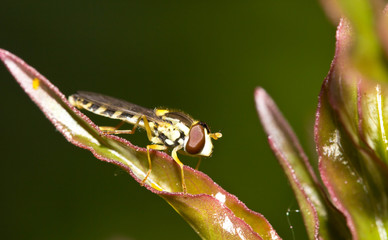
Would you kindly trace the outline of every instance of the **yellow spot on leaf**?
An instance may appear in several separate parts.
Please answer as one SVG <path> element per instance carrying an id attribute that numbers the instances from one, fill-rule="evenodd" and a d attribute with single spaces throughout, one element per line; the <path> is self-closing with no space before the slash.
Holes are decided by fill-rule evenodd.
<path id="1" fill-rule="evenodd" d="M 33 89 L 37 90 L 40 85 L 40 80 L 38 78 L 34 78 L 32 82 L 32 85 Z"/>

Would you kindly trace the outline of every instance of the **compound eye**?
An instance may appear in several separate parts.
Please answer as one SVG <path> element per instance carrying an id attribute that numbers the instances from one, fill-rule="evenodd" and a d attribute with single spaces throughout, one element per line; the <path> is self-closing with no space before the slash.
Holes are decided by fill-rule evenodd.
<path id="1" fill-rule="evenodd" d="M 203 125 L 197 124 L 193 126 L 192 126 L 189 133 L 189 137 L 188 141 L 186 145 L 186 150 L 188 153 L 193 155 L 201 152 L 205 144 L 205 133 Z"/>

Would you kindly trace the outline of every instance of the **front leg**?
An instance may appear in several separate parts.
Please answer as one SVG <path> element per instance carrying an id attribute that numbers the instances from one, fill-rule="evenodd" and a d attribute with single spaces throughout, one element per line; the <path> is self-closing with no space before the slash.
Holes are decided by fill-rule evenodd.
<path id="1" fill-rule="evenodd" d="M 172 154 L 171 154 L 176 163 L 180 166 L 181 172 L 181 178 L 182 188 L 184 193 L 187 193 L 187 190 L 185 182 L 183 166 L 184 166 L 182 162 L 179 159 L 177 155 L 177 151 L 179 151 L 182 147 L 183 146 L 179 146 L 175 147 L 172 151 Z"/>

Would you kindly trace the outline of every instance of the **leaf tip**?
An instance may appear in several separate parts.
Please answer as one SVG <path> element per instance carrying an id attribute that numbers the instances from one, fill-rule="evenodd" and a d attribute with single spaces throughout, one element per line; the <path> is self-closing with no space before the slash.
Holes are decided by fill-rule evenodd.
<path id="1" fill-rule="evenodd" d="M 262 113 L 265 109 L 265 103 L 268 98 L 268 95 L 266 91 L 261 87 L 256 87 L 254 94 L 257 111 L 258 111 L 259 115 L 262 115 L 259 113 Z"/>
<path id="2" fill-rule="evenodd" d="M 13 55 L 11 53 L 4 49 L 0 48 L 0 58 L 3 62 L 6 57 L 6 56 Z"/>

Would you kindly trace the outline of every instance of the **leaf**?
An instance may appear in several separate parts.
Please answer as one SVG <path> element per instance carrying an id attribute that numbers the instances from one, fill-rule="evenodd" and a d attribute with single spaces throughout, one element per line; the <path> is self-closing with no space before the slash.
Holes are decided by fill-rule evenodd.
<path id="1" fill-rule="evenodd" d="M 381 141 L 381 113 L 385 111 L 378 103 L 382 95 L 378 87 L 383 87 L 382 83 L 368 80 L 350 60 L 349 54 L 354 38 L 352 30 L 348 23 L 343 20 L 338 27 L 336 53 L 329 73 L 322 87 L 316 121 L 315 135 L 319 159 L 319 168 L 321 176 L 333 203 L 344 215 L 353 239 L 387 239 L 388 221 L 388 200 L 387 195 L 388 175 L 387 167 L 383 162 L 385 150 L 377 146 L 385 143 Z"/>
<path id="2" fill-rule="evenodd" d="M 386 55 L 388 54 L 388 4 L 386 4 L 382 14 L 379 17 L 377 21 L 377 31 L 379 38 L 380 36 L 380 41 L 385 52 L 385 56 Z"/>
<path id="3" fill-rule="evenodd" d="M 363 76 L 381 82 L 388 82 L 388 72 L 386 68 L 383 49 L 384 47 L 379 38 L 381 35 L 387 35 L 383 32 L 387 32 L 386 25 L 381 17 L 383 12 L 382 7 L 383 2 L 379 0 L 327 0 L 329 1 L 321 0 L 322 3 L 329 17 L 337 19 L 339 17 L 347 19 L 355 34 L 353 45 L 349 50 L 349 63 L 353 64 Z M 336 24 L 339 21 L 335 21 Z"/>
<path id="4" fill-rule="evenodd" d="M 338 117 L 343 124 L 347 132 L 355 143 L 371 154 L 376 155 L 376 164 L 382 165 L 385 169 L 388 162 L 387 150 L 388 148 L 388 143 L 386 135 L 388 113 L 386 109 L 385 99 L 388 93 L 388 85 L 384 83 L 379 82 L 368 79 L 363 75 L 348 61 L 349 57 L 349 50 L 352 46 L 354 34 L 350 26 L 347 21 L 343 20 L 338 27 L 337 36 L 337 43 L 335 57 L 325 83 L 327 89 L 328 99 L 331 107 L 335 110 Z"/>
<path id="5" fill-rule="evenodd" d="M 255 94 L 256 105 L 261 121 L 268 136 L 269 144 L 276 155 L 290 183 L 295 194 L 304 219 L 308 235 L 310 239 L 345 239 L 349 238 L 349 233 L 345 225 L 341 214 L 334 209 L 330 202 L 328 202 L 312 169 L 305 154 L 302 149 L 297 138 L 271 98 L 263 89 L 257 88 Z"/>
<path id="6" fill-rule="evenodd" d="M 343 15 L 341 8 L 339 4 L 338 0 L 320 0 L 320 2 L 327 15 L 332 22 L 336 25 L 338 24 L 340 20 Z"/>
<path id="7" fill-rule="evenodd" d="M 152 160 L 153 168 L 151 173 L 144 185 L 146 189 L 164 198 L 192 227 L 203 239 L 280 239 L 277 233 L 262 215 L 250 210 L 234 196 L 221 188 L 206 175 L 189 167 L 184 167 L 187 194 L 181 193 L 180 168 L 167 153 L 152 151 Z M 41 74 L 14 55 L 0 48 L 0 58 L 23 89 L 65 138 L 74 145 L 91 151 L 96 158 L 119 166 L 124 169 L 139 183 L 144 179 L 148 168 L 146 149 L 135 146 L 126 140 L 116 136 L 104 134 L 93 122 L 70 104 L 62 93 Z"/>
<path id="8" fill-rule="evenodd" d="M 320 104 L 317 115 L 316 132 L 316 139 L 319 156 L 319 167 L 323 181 L 330 195 L 334 205 L 344 214 L 347 220 L 347 224 L 351 231 L 353 239 L 385 239 L 387 226 L 385 224 L 387 220 L 387 207 L 386 188 L 374 180 L 386 182 L 386 177 L 379 172 L 378 165 L 374 164 L 372 157 L 355 145 L 337 118 L 328 104 L 324 89 L 320 98 Z"/>

